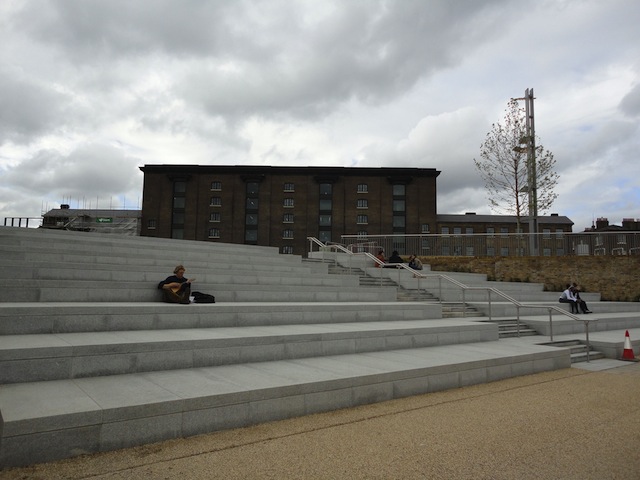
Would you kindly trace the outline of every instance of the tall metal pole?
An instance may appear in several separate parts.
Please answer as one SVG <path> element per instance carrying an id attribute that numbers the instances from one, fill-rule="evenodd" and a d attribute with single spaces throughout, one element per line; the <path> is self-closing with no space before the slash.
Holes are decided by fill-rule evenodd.
<path id="1" fill-rule="evenodd" d="M 526 134 L 528 142 L 527 163 L 528 187 L 529 213 L 530 254 L 534 256 L 539 255 L 538 222 L 537 182 L 536 157 L 534 111 L 534 97 L 533 88 L 525 89 L 525 94 Z"/>

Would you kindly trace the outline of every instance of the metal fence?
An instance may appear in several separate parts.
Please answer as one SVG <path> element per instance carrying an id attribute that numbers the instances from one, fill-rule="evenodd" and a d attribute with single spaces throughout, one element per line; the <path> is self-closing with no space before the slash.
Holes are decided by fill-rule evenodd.
<path id="1" fill-rule="evenodd" d="M 400 255 L 442 256 L 505 257 L 511 256 L 622 255 L 640 255 L 640 232 L 632 231 L 622 231 L 618 232 L 583 232 L 579 233 L 549 232 L 534 234 L 501 233 L 483 234 L 445 234 L 387 235 L 343 235 L 340 242 L 353 253 L 368 252 L 375 254 L 382 248 L 387 256 L 393 251 L 398 251 Z"/>

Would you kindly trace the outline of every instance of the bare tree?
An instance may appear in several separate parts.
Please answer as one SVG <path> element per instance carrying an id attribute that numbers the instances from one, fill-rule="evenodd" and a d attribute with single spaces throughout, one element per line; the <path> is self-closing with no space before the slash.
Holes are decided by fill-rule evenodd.
<path id="1" fill-rule="evenodd" d="M 482 144 L 480 154 L 481 160 L 474 159 L 475 165 L 484 181 L 490 206 L 496 213 L 516 216 L 519 228 L 521 218 L 529 215 L 527 163 L 529 143 L 527 138 L 525 112 L 516 99 L 512 99 L 508 104 L 502 123 L 495 123 Z M 558 196 L 554 191 L 558 178 L 554 170 L 555 162 L 554 156 L 539 143 L 536 136 L 535 149 L 537 200 L 538 212 L 543 213 L 549 209 Z"/>

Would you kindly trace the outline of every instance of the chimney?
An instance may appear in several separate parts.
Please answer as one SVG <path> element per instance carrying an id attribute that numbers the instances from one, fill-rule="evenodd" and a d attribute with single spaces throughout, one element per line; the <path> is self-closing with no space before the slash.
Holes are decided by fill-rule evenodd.
<path id="1" fill-rule="evenodd" d="M 596 220 L 596 230 L 598 230 L 606 228 L 609 226 L 609 222 L 607 218 L 601 217 Z"/>

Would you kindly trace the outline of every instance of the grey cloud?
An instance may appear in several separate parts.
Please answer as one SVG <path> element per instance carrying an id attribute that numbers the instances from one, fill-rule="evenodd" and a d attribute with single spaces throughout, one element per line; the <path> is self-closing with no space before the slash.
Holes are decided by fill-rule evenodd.
<path id="1" fill-rule="evenodd" d="M 275 32 L 282 29 L 289 32 L 288 44 L 273 44 L 259 63 L 249 63 L 240 58 L 232 58 L 232 71 L 221 70 L 219 60 L 192 68 L 180 83 L 178 95 L 216 115 L 276 114 L 286 112 L 301 117 L 312 117 L 332 111 L 338 104 L 353 99 L 372 104 L 383 103 L 411 88 L 419 79 L 454 64 L 483 38 L 490 35 L 499 15 L 491 13 L 486 3 L 466 2 L 439 4 L 434 7 L 418 1 L 394 2 L 346 3 L 325 18 L 303 32 L 300 25 L 274 22 L 267 31 L 246 39 L 246 43 L 258 42 L 262 36 L 283 38 Z M 477 24 L 477 15 L 486 11 L 487 22 Z"/>
<path id="2" fill-rule="evenodd" d="M 109 146 L 93 144 L 81 146 L 66 156 L 55 150 L 42 150 L 14 167 L 7 167 L 2 175 L 3 180 L 26 194 L 37 195 L 73 196 L 96 195 L 104 196 L 127 191 L 136 188 L 141 189 L 141 176 L 137 167 L 141 162 L 137 159 L 128 157 L 119 149 Z"/>
<path id="3" fill-rule="evenodd" d="M 41 81 L 31 79 L 16 69 L 2 68 L 0 72 L 0 144 L 6 141 L 23 142 L 28 142 L 32 136 L 40 134 L 57 125 L 63 115 L 65 105 L 69 100 L 68 95 L 57 90 Z"/>
<path id="4" fill-rule="evenodd" d="M 636 117 L 640 116 L 640 84 L 637 84 L 624 96 L 620 103 L 619 107 L 622 112 L 626 115 L 630 117 Z"/>

